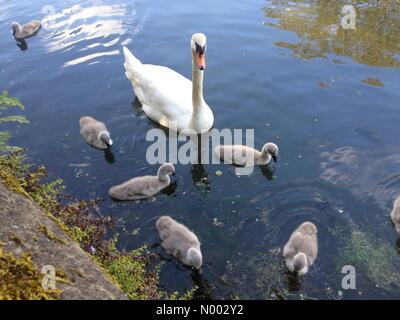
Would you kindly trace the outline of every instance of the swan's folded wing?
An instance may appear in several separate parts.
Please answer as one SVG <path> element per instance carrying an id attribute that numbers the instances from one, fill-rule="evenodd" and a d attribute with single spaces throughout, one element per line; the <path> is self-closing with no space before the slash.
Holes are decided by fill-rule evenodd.
<path id="1" fill-rule="evenodd" d="M 160 190 L 159 186 L 158 179 L 157 177 L 149 176 L 144 176 L 146 177 L 141 177 L 140 180 L 135 181 L 130 187 L 128 187 L 127 193 L 129 196 L 142 197 L 148 197 L 153 195 L 159 192 Z"/>
<path id="2" fill-rule="evenodd" d="M 181 117 L 192 113 L 192 82 L 172 69 L 166 67 L 146 64 L 136 74 L 136 80 L 142 93 L 141 103 L 151 108 L 155 108 L 161 113 L 169 119 L 178 119 Z"/>

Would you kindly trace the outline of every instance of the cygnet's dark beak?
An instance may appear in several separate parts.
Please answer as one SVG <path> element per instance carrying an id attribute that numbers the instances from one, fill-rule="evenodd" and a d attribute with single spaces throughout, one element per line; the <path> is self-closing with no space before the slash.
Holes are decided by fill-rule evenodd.
<path id="1" fill-rule="evenodd" d="M 274 162 L 277 162 L 277 156 L 271 152 L 269 152 L 269 153 L 272 158 Z"/>

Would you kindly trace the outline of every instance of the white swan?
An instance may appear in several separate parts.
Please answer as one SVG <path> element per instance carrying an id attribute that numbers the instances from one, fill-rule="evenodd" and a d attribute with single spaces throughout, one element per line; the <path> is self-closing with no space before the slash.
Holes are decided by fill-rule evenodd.
<path id="1" fill-rule="evenodd" d="M 131 82 L 136 95 L 142 105 L 143 110 L 148 117 L 161 125 L 172 129 L 178 132 L 189 133 L 203 133 L 208 131 L 212 128 L 214 120 L 214 116 L 210 108 L 203 99 L 203 81 L 205 65 L 206 43 L 206 35 L 197 33 L 192 36 L 191 42 L 192 56 L 193 60 L 192 67 L 192 78 L 193 82 L 171 69 L 166 67 L 156 65 L 142 64 L 125 46 L 124 49 L 126 76 Z"/>

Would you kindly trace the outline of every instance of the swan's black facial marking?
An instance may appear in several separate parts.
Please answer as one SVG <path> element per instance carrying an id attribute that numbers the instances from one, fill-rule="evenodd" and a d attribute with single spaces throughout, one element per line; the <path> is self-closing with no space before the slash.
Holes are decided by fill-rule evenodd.
<path id="1" fill-rule="evenodd" d="M 269 150 L 268 151 L 269 155 L 271 156 L 274 162 L 277 162 L 277 158 L 276 154 Z"/>
<path id="2" fill-rule="evenodd" d="M 200 55 L 201 57 L 204 53 L 205 55 L 206 49 L 206 45 L 202 46 L 200 46 L 196 41 L 195 45 L 196 47 L 196 53 Z"/>

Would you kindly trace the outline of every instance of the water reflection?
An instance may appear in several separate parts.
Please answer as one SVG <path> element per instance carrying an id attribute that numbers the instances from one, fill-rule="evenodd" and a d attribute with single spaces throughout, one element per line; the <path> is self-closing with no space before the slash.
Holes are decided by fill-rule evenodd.
<path id="1" fill-rule="evenodd" d="M 20 40 L 16 42 L 18 43 L 16 43 L 18 47 L 19 47 L 21 51 L 26 51 L 28 49 L 28 45 L 27 42 L 23 39 Z"/>
<path id="2" fill-rule="evenodd" d="M 299 292 L 301 288 L 301 284 L 300 279 L 296 274 L 290 272 L 286 272 L 286 280 L 288 285 L 288 289 L 290 293 L 297 293 Z"/>
<path id="3" fill-rule="evenodd" d="M 369 206 L 377 205 L 383 210 L 388 211 L 387 203 L 391 203 L 398 195 L 400 183 L 400 176 L 399 172 L 400 164 L 400 157 L 396 154 L 393 155 L 393 147 L 389 146 L 384 150 L 382 146 L 378 157 L 373 147 L 365 150 L 358 149 L 353 147 L 346 146 L 338 148 L 332 152 L 322 152 L 321 155 L 322 160 L 320 164 L 321 173 L 319 177 L 322 180 L 343 188 L 349 188 L 353 194 L 361 199 L 368 200 Z M 376 182 L 372 185 L 370 181 Z"/>
<path id="4" fill-rule="evenodd" d="M 192 268 L 192 272 L 191 276 L 193 283 L 197 288 L 195 292 L 194 297 L 196 300 L 208 300 L 213 299 L 212 293 L 213 287 L 207 280 L 203 279 L 202 274 L 197 270 Z"/>
<path id="5" fill-rule="evenodd" d="M 172 196 L 175 192 L 178 186 L 178 181 L 176 180 L 172 182 L 168 186 L 160 191 L 160 193 L 168 196 Z"/>
<path id="6" fill-rule="evenodd" d="M 211 185 L 210 181 L 209 176 L 205 170 L 204 165 L 200 164 L 196 164 L 192 166 L 191 171 L 192 178 L 194 185 L 195 185 L 199 188 L 201 192 L 205 194 L 211 191 Z"/>
<path id="7" fill-rule="evenodd" d="M 400 256 L 400 237 L 396 242 L 396 251 Z"/>
<path id="8" fill-rule="evenodd" d="M 290 1 L 278 0 L 272 0 L 263 10 L 267 18 L 266 25 L 275 27 L 296 33 L 300 39 L 297 43 L 281 41 L 274 43 L 279 46 L 293 50 L 293 55 L 303 59 L 308 59 L 318 57 L 324 57 L 331 53 L 338 55 L 350 57 L 360 63 L 372 66 L 387 67 L 400 67 L 400 32 L 400 4 L 393 0 L 380 1 L 373 5 L 373 1 L 367 0 L 359 0 L 350 2 L 356 6 L 356 30 L 344 30 L 341 26 L 341 11 L 343 6 L 350 3 L 344 0 L 337 1 L 325 0 L 294 0 Z"/>
<path id="9" fill-rule="evenodd" d="M 68 67 L 87 62 L 94 63 L 100 61 L 100 57 L 116 55 L 121 52 L 114 47 L 122 43 L 128 43 L 132 40 L 123 38 L 129 29 L 135 34 L 143 27 L 143 20 L 139 23 L 135 22 L 136 16 L 136 7 L 137 3 L 105 5 L 102 1 L 89 1 L 78 4 L 75 4 L 70 7 L 48 15 L 44 19 L 46 28 L 51 32 L 47 36 L 47 48 L 48 52 L 65 51 L 70 51 L 75 55 L 78 53 L 86 53 L 64 63 L 64 67 Z"/>
<path id="10" fill-rule="evenodd" d="M 116 160 L 114 155 L 112 151 L 108 149 L 104 151 L 105 160 L 110 164 L 116 163 L 115 162 Z"/>
<path id="11" fill-rule="evenodd" d="M 267 165 L 262 165 L 264 166 L 260 166 L 261 173 L 268 179 L 266 180 L 274 180 L 275 176 L 274 175 L 274 171 L 271 167 Z"/>

